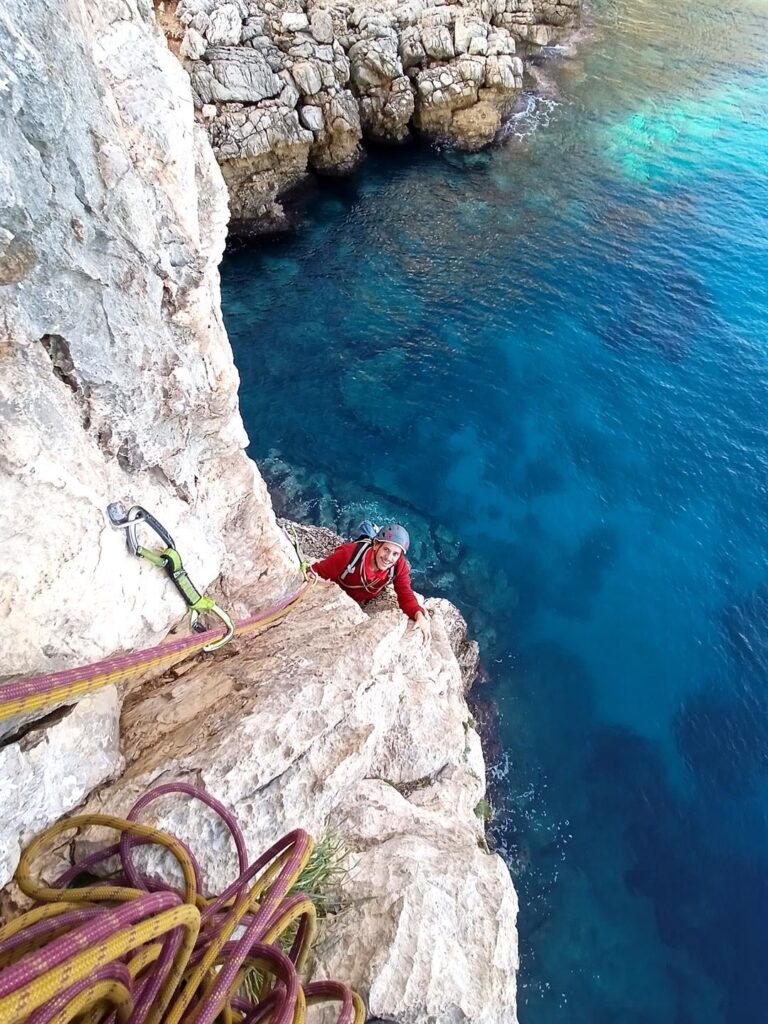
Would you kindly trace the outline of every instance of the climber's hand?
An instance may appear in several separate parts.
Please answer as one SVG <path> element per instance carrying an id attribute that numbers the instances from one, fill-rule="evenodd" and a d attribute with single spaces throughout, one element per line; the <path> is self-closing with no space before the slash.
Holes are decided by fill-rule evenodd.
<path id="1" fill-rule="evenodd" d="M 425 612 L 419 611 L 416 615 L 414 620 L 416 628 L 420 631 L 422 641 L 425 645 L 429 643 L 431 639 L 431 627 L 429 619 Z"/>

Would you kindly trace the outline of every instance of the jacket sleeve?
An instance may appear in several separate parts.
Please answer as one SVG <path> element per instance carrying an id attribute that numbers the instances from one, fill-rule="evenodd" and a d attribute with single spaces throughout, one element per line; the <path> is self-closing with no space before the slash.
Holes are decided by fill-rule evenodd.
<path id="1" fill-rule="evenodd" d="M 348 564 L 354 551 L 355 543 L 341 545 L 336 549 L 326 558 L 312 564 L 311 568 L 317 575 L 324 579 L 336 582 Z"/>
<path id="2" fill-rule="evenodd" d="M 396 562 L 395 576 L 393 583 L 399 606 L 408 617 L 413 620 L 418 612 L 424 610 L 418 601 L 412 589 L 408 563 L 403 555 Z"/>

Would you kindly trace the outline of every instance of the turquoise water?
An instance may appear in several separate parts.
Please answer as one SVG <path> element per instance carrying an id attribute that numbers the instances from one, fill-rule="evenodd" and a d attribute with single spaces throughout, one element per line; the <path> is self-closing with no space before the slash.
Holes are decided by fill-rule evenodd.
<path id="1" fill-rule="evenodd" d="M 492 768 L 493 839 L 515 873 L 521 904 L 521 1022 L 759 1024 L 768 1020 L 768 531 L 768 3 L 626 3 L 598 3 L 591 35 L 570 60 L 554 54 L 536 70 L 539 87 L 498 147 L 474 157 L 415 148 L 373 154 L 353 182 L 329 183 L 314 196 L 295 237 L 229 253 L 222 269 L 225 316 L 242 377 L 242 408 L 252 447 L 282 511 L 347 533 L 363 517 L 403 519 L 412 530 L 415 581 L 425 592 L 448 595 L 462 607 L 483 647 L 483 679 L 475 692 Z"/>

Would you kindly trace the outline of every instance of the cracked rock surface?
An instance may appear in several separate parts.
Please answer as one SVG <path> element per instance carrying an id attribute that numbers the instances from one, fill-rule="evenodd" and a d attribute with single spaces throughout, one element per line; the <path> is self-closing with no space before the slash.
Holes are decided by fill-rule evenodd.
<path id="1" fill-rule="evenodd" d="M 55 671 L 157 643 L 185 616 L 184 604 L 161 570 L 127 554 L 124 535 L 108 527 L 104 509 L 112 501 L 143 504 L 169 528 L 194 582 L 202 589 L 216 581 L 216 592 L 236 614 L 244 611 L 244 588 L 259 580 L 248 600 L 267 605 L 296 588 L 295 555 L 275 523 L 265 484 L 242 450 L 247 441 L 238 409 L 238 377 L 221 318 L 218 271 L 227 223 L 227 194 L 204 129 L 195 122 L 189 78 L 169 50 L 147 2 L 7 1 L 0 16 L 0 393 L 0 530 L 3 540 L 0 586 L 0 678 Z M 41 727 L 13 743 L 24 718 L 0 724 L 0 791 L 19 799 L 0 824 L 0 886 L 15 869 L 19 839 L 50 823 L 121 766 L 116 734 L 120 702 L 106 690 L 56 726 Z M 73 757 L 75 735 L 89 756 Z M 142 530 L 141 541 L 151 545 L 157 539 Z M 101 754 L 101 736 L 113 738 Z"/>
<path id="2" fill-rule="evenodd" d="M 578 0 L 290 0 L 165 0 L 161 20 L 192 81 L 198 115 L 205 124 L 229 189 L 234 228 L 250 232 L 273 230 L 283 223 L 280 200 L 310 169 L 340 175 L 353 170 L 361 158 L 364 139 L 400 144 L 413 134 L 473 152 L 494 140 L 522 89 L 523 61 L 517 53 L 551 44 L 562 38 L 578 17 Z"/>
<path id="3" fill-rule="evenodd" d="M 195 123 L 189 80 L 169 50 L 146 2 L 97 3 L 8 0 L 0 20 L 0 136 L 0 407 L 3 559 L 0 568 L 0 656 L 3 675 L 57 670 L 160 639 L 184 614 L 184 604 L 159 570 L 126 554 L 124 535 L 109 528 L 104 513 L 109 502 L 142 503 L 167 526 L 199 588 L 222 576 L 222 591 L 232 603 L 248 574 L 258 572 L 265 605 L 294 586 L 292 550 L 275 524 L 264 484 L 242 450 L 247 442 L 238 407 L 238 377 L 221 317 L 218 270 L 227 224 L 226 190 L 203 128 Z"/>

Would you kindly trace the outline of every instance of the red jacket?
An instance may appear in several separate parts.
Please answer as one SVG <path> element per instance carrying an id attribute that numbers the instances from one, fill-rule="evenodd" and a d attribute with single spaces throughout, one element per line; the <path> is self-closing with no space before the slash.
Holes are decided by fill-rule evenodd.
<path id="1" fill-rule="evenodd" d="M 353 558 L 358 542 L 351 542 L 340 546 L 326 558 L 313 564 L 312 569 L 321 578 L 335 582 L 340 586 L 356 601 L 361 604 L 374 598 L 382 591 L 389 579 L 389 571 L 372 569 L 373 550 L 369 549 L 343 581 L 341 575 Z M 402 554 L 396 562 L 393 583 L 399 606 L 409 618 L 414 619 L 417 613 L 423 610 L 412 590 L 409 566 L 405 558 Z"/>

